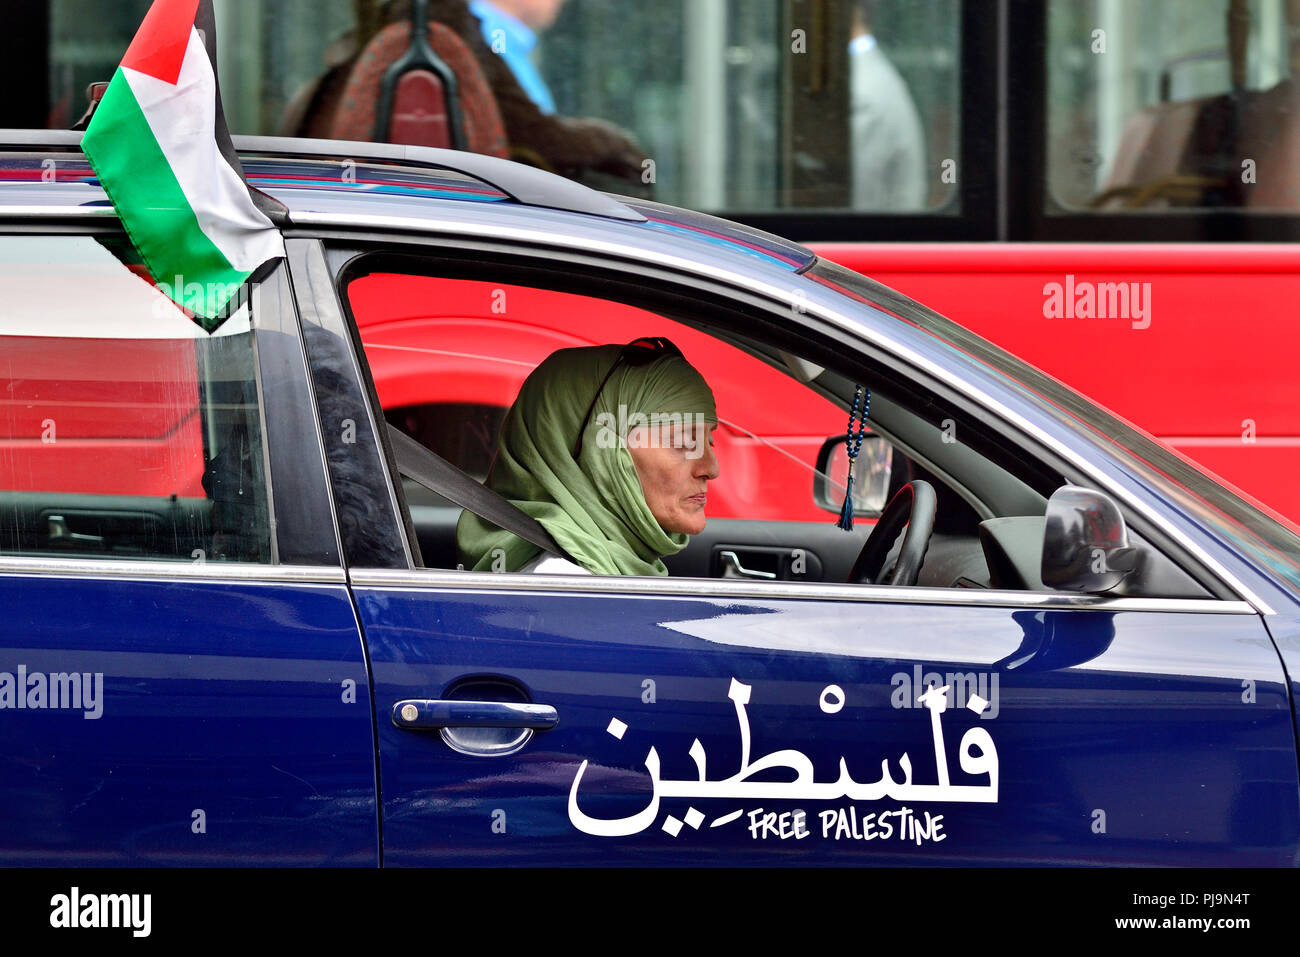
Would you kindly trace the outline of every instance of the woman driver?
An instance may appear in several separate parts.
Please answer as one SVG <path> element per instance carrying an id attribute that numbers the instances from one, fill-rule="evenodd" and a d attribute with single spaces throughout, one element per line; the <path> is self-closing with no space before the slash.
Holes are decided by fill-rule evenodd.
<path id="1" fill-rule="evenodd" d="M 643 575 L 667 575 L 662 557 L 678 552 L 705 527 L 706 485 L 720 474 L 710 438 L 717 421 L 714 397 L 705 380 L 667 339 L 639 339 L 626 346 L 608 345 L 557 350 L 528 375 L 503 423 L 487 485 L 537 520 L 579 565 L 547 552 L 467 511 L 458 519 L 457 542 L 461 563 L 472 570 Z"/>

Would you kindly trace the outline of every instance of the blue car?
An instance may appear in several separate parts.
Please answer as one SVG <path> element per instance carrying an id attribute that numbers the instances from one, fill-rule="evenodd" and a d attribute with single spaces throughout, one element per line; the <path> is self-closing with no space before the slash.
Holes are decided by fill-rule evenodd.
<path id="1" fill-rule="evenodd" d="M 253 281 L 212 336 L 185 317 L 145 274 L 71 133 L 0 132 L 0 815 L 0 862 L 51 865 L 1294 865 L 1300 845 L 1294 670 L 1300 675 L 1300 536 L 1125 422 L 919 304 L 779 238 L 696 213 L 598 193 L 534 169 L 471 154 L 371 144 L 236 137 L 251 182 L 283 203 L 287 257 Z M 458 568 L 454 528 L 463 507 L 524 536 L 539 530 L 478 481 L 495 426 L 474 403 L 448 404 L 410 429 L 379 401 L 371 364 L 452 351 L 517 366 L 508 303 L 517 290 L 555 313 L 621 310 L 681 344 L 706 341 L 749 365 L 760 402 L 772 380 L 812 404 L 870 402 L 854 528 L 836 525 L 848 464 L 845 435 L 827 435 L 801 486 L 762 493 L 814 497 L 825 521 L 712 519 L 659 577 L 477 572 Z M 503 305 L 502 328 L 467 345 L 445 303 L 479 294 Z M 387 321 L 428 323 L 419 348 L 382 341 Z M 732 464 L 760 440 L 732 429 Z M 1189 384 L 1188 402 L 1214 402 L 1212 383 Z"/>

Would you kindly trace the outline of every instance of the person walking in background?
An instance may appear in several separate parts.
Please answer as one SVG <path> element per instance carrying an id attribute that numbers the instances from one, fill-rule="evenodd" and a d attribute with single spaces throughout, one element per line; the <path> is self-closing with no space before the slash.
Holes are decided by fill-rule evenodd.
<path id="1" fill-rule="evenodd" d="M 479 19 L 483 36 L 490 49 L 506 61 L 519 84 L 542 112 L 549 115 L 555 113 L 555 102 L 549 87 L 537 68 L 531 56 L 537 42 L 538 34 L 552 26 L 565 0 L 469 0 L 470 11 Z"/>
<path id="2" fill-rule="evenodd" d="M 849 50 L 850 75 L 851 207 L 867 211 L 918 211 L 925 208 L 928 195 L 924 133 L 918 112 L 905 80 L 881 50 L 872 29 L 874 0 L 860 0 L 855 10 L 852 39 Z"/>

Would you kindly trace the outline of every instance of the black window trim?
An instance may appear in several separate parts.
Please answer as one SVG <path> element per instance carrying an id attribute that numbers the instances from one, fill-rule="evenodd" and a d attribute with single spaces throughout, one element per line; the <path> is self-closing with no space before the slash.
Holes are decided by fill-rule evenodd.
<path id="1" fill-rule="evenodd" d="M 337 526 L 347 566 L 411 568 L 419 564 L 418 543 L 400 481 L 392 481 L 398 472 L 377 395 L 356 331 L 355 323 L 336 293 L 321 243 L 314 238 L 286 238 L 288 266 L 300 311 L 299 319 L 310 372 L 316 421 L 328 470 Z"/>
<path id="2" fill-rule="evenodd" d="M 279 263 L 254 288 L 252 307 L 254 338 L 256 346 L 259 397 L 263 399 L 262 421 L 274 515 L 273 534 L 280 561 L 289 565 L 339 567 L 343 563 L 334 505 L 326 477 L 326 467 L 313 402 L 307 364 L 287 264 Z M 330 516 L 330 522 L 321 521 L 321 515 Z"/>

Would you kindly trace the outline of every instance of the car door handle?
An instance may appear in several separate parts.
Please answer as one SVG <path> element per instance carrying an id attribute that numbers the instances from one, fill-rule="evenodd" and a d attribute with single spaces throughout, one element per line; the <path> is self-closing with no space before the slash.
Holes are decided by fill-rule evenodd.
<path id="1" fill-rule="evenodd" d="M 63 515 L 49 515 L 47 537 L 50 544 L 92 545 L 103 546 L 105 539 L 101 536 L 76 533 L 71 530 L 67 521 Z"/>
<path id="2" fill-rule="evenodd" d="M 397 727 L 413 729 L 466 728 L 517 728 L 541 731 L 554 728 L 558 723 L 558 715 L 554 706 L 526 703 L 459 700 L 405 699 L 394 703 L 392 710 L 392 721 Z"/>
<path id="3" fill-rule="evenodd" d="M 720 554 L 725 569 L 740 577 L 763 579 L 776 579 L 776 573 L 755 569 L 748 569 L 743 566 L 740 558 L 734 550 L 724 550 Z"/>

